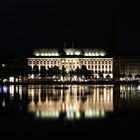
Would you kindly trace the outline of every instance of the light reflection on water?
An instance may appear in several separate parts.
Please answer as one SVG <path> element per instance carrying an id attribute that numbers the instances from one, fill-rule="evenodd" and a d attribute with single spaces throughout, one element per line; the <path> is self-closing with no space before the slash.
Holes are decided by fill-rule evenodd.
<path id="1" fill-rule="evenodd" d="M 55 89 L 56 85 L 31 85 L 25 86 L 19 85 L 12 85 L 8 86 L 4 85 L 0 87 L 0 108 L 7 110 L 9 107 L 12 111 L 21 112 L 27 112 L 27 114 L 33 114 L 34 117 L 39 120 L 42 119 L 58 119 L 62 117 L 63 119 L 68 120 L 92 119 L 105 118 L 109 112 L 113 114 L 115 106 L 119 106 L 120 110 L 123 109 L 128 108 L 131 106 L 138 107 L 136 106 L 140 100 L 139 96 L 140 92 L 139 85 L 122 85 L 118 86 L 108 85 L 57 85 L 58 88 Z M 116 90 L 117 87 L 120 90 Z M 135 103 L 132 105 L 132 101 Z"/>
<path id="2" fill-rule="evenodd" d="M 65 114 L 65 118 L 68 119 L 79 119 L 83 116 L 86 118 L 93 118 L 104 117 L 107 111 L 108 112 L 112 112 L 113 110 L 113 86 L 102 86 L 104 87 L 97 86 L 93 86 L 73 85 L 68 85 L 68 90 L 58 89 L 54 89 L 54 87 L 46 86 L 46 88 L 37 88 L 34 86 L 32 86 L 28 88 L 28 92 L 30 96 L 31 101 L 29 103 L 28 107 L 28 111 L 31 112 L 35 113 L 36 117 L 39 118 L 58 118 L 61 114 Z M 43 93 L 45 97 L 41 97 L 41 93 Z M 39 99 L 36 101 L 35 103 L 35 99 Z"/>
<path id="3" fill-rule="evenodd" d="M 125 99 L 135 98 L 136 100 L 139 96 L 140 92 L 140 85 L 120 85 L 120 98 Z"/>

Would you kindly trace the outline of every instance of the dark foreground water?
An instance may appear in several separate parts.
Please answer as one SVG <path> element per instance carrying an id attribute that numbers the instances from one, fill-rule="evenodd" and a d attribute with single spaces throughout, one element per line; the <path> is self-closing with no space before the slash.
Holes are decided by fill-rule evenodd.
<path id="1" fill-rule="evenodd" d="M 110 85 L 48 85 L 30 85 L 26 86 L 18 85 L 20 86 L 10 85 L 11 86 L 4 85 L 0 85 L 0 139 L 2 139 L 10 137 L 10 139 L 19 139 L 23 138 L 34 139 L 69 139 L 77 138 L 76 139 L 82 138 L 87 139 L 136 139 L 140 139 L 140 85 L 122 85 L 118 86 Z"/>

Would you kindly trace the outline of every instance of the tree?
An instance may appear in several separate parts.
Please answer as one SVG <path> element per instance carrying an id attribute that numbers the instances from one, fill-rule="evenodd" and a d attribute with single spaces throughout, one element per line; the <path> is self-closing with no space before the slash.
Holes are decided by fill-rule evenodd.
<path id="1" fill-rule="evenodd" d="M 73 70 L 71 70 L 69 71 L 70 81 L 72 81 L 72 79 L 75 75 L 75 71 Z"/>
<path id="2" fill-rule="evenodd" d="M 53 75 L 54 75 L 56 79 L 60 79 L 59 78 L 61 74 L 61 71 L 58 66 L 55 66 L 51 69 L 53 69 Z"/>
<path id="3" fill-rule="evenodd" d="M 66 69 L 63 65 L 62 67 L 61 74 L 63 78 L 64 81 L 64 77 L 65 78 L 67 74 Z"/>
<path id="4" fill-rule="evenodd" d="M 45 66 L 41 66 L 40 71 L 40 75 L 43 81 L 44 76 L 45 78 L 46 76 L 46 70 Z"/>
<path id="5" fill-rule="evenodd" d="M 78 80 L 79 82 L 79 80 L 82 75 L 81 70 L 78 66 L 75 71 L 75 74 Z"/>
<path id="6" fill-rule="evenodd" d="M 30 77 L 33 72 L 32 67 L 28 65 L 26 65 L 25 68 L 25 74 L 28 78 L 29 75 Z M 37 75 L 39 73 L 39 69 L 37 73 L 37 69 L 39 68 L 36 68 L 36 73 Z"/>
<path id="7" fill-rule="evenodd" d="M 86 78 L 87 69 L 85 65 L 82 65 L 81 70 L 81 76 L 85 78 L 84 79 Z"/>
<path id="8" fill-rule="evenodd" d="M 37 75 L 39 75 L 39 67 L 36 65 L 34 65 L 33 69 L 33 73 L 36 79 Z"/>
<path id="9" fill-rule="evenodd" d="M 93 71 L 87 69 L 85 65 L 82 65 L 81 70 L 81 76 L 85 78 L 86 79 L 88 79 L 92 76 L 93 72 Z"/>
<path id="10" fill-rule="evenodd" d="M 103 74 L 100 70 L 98 73 L 99 78 L 103 78 Z"/>
<path id="11" fill-rule="evenodd" d="M 54 75 L 53 70 L 53 69 L 49 67 L 47 70 L 47 76 L 52 79 L 53 75 Z"/>
<path id="12" fill-rule="evenodd" d="M 61 71 L 58 66 L 53 66 L 55 67 L 48 68 L 47 73 L 48 77 L 50 77 L 52 79 L 54 76 L 56 79 L 60 79 L 59 78 L 61 74 Z"/>
<path id="13" fill-rule="evenodd" d="M 106 78 L 109 79 L 110 77 L 109 73 L 107 76 L 106 74 Z"/>

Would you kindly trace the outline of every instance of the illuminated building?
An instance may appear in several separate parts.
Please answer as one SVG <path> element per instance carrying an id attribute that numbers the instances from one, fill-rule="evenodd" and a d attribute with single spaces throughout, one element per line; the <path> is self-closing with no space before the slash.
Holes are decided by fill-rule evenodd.
<path id="1" fill-rule="evenodd" d="M 130 73 L 132 76 L 132 78 L 135 78 L 135 76 L 140 74 L 140 56 L 120 56 L 119 59 L 119 65 L 118 63 L 119 67 L 118 66 L 120 74 L 126 74 L 124 75 L 129 76 Z"/>
<path id="2" fill-rule="evenodd" d="M 105 51 L 104 50 L 90 49 L 72 49 L 68 48 L 63 50 L 53 49 L 44 49 L 36 50 L 34 51 L 32 56 L 28 58 L 27 57 L 28 63 L 28 65 L 32 67 L 33 68 L 36 64 L 39 68 L 40 71 L 41 67 L 41 66 L 45 66 L 46 69 L 56 66 L 58 66 L 61 70 L 63 66 L 64 67 L 65 67 L 67 72 L 72 71 L 70 70 L 75 70 L 78 68 L 82 68 L 82 66 L 86 66 L 87 70 L 89 70 L 93 71 L 93 72 L 98 79 L 99 75 L 97 74 L 101 73 L 103 74 L 103 78 L 107 78 L 106 77 L 108 74 L 110 78 L 113 78 L 113 58 L 107 56 Z"/>

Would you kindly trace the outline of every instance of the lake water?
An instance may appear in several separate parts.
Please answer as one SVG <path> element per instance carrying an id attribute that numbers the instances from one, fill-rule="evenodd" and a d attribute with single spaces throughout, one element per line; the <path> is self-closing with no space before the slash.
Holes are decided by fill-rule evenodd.
<path id="1" fill-rule="evenodd" d="M 0 85 L 0 130 L 5 138 L 8 134 L 15 137 L 23 137 L 28 135 L 28 137 L 35 138 L 60 136 L 62 138 L 66 133 L 70 137 L 75 137 L 71 134 L 87 138 L 89 136 L 94 138 L 115 139 L 133 138 L 139 135 L 140 105 L 140 85 L 121 85 L 117 86 L 113 85 L 8 85 Z"/>

